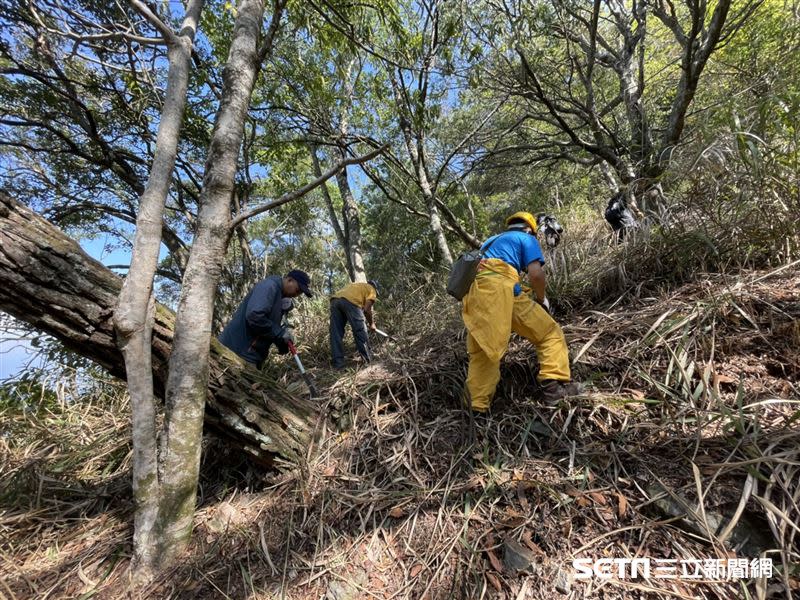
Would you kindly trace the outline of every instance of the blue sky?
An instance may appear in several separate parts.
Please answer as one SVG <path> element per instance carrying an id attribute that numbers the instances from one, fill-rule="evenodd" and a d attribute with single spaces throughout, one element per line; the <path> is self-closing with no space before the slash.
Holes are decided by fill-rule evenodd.
<path id="1" fill-rule="evenodd" d="M 1 338 L 0 343 L 0 382 L 15 377 L 33 360 L 32 366 L 42 366 L 35 356 L 35 352 L 31 349 L 29 341 L 22 339 L 12 340 Z M 95 238 L 82 240 L 80 244 L 87 253 L 107 266 L 116 265 L 127 265 L 130 261 L 130 252 L 126 249 L 106 251 L 107 244 L 110 240 L 105 236 L 99 236 Z"/>

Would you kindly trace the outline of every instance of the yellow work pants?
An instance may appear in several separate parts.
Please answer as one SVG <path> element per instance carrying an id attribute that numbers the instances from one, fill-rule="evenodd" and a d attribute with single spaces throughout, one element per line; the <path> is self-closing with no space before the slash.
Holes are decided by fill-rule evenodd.
<path id="1" fill-rule="evenodd" d="M 544 309 L 525 294 L 513 295 L 514 286 L 518 281 L 518 275 L 512 267 L 497 259 L 487 259 L 463 302 L 462 315 L 468 331 L 467 344 L 469 363 L 466 390 L 473 411 L 484 412 L 488 410 L 500 377 L 500 361 L 506 352 L 512 331 L 529 340 L 535 347 L 540 367 L 538 380 L 550 379 L 567 381 L 571 379 L 567 346 L 562 330 Z"/>

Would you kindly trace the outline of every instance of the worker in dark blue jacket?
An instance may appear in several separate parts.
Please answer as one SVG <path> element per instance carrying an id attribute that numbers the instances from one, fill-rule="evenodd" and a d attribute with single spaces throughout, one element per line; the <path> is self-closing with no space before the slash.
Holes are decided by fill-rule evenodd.
<path id="1" fill-rule="evenodd" d="M 258 368 L 260 368 L 267 356 L 270 347 L 274 344 L 281 354 L 288 352 L 288 342 L 294 339 L 289 329 L 282 324 L 283 314 L 292 307 L 289 299 L 296 297 L 303 293 L 308 297 L 312 296 L 309 286 L 311 277 L 302 270 L 293 270 L 283 277 L 276 275 L 268 277 L 256 284 L 239 306 L 228 324 L 218 338 L 221 343 Z"/>

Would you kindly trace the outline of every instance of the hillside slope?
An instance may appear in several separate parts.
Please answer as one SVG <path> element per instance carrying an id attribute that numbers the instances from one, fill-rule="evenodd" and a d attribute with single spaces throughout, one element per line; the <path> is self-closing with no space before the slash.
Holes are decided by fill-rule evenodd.
<path id="1" fill-rule="evenodd" d="M 497 598 L 729 598 L 746 596 L 788 598 L 800 593 L 797 530 L 800 490 L 800 272 L 793 266 L 737 277 L 705 276 L 659 297 L 630 297 L 562 319 L 578 377 L 589 384 L 587 395 L 548 408 L 535 400 L 531 374 L 536 362 L 527 344 L 515 339 L 503 366 L 503 381 L 491 415 L 472 424 L 457 402 L 466 364 L 463 336 L 456 324 L 450 329 L 381 344 L 378 362 L 334 380 L 329 372 L 316 369 L 332 419 L 321 423 L 302 469 L 279 478 L 252 469 L 216 442 L 209 442 L 192 552 L 178 568 L 133 597 L 152 598 Z M 125 567 L 131 549 L 124 414 L 64 405 L 62 414 L 1 414 L 2 592 L 12 598 L 128 597 Z M 651 558 L 651 577 L 574 580 L 573 558 Z M 686 576 L 693 568 L 738 558 L 772 558 L 772 578 Z M 81 438 L 75 437 L 74 411 L 85 410 Z M 290 388 L 302 392 L 302 382 L 292 380 Z"/>

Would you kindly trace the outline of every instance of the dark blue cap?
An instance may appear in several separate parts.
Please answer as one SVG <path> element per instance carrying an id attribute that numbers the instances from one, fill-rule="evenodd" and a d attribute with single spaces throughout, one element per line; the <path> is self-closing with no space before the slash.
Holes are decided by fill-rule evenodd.
<path id="1" fill-rule="evenodd" d="M 375 290 L 377 295 L 381 294 L 380 293 L 380 289 L 378 284 L 377 281 L 373 280 L 368 280 L 367 283 L 372 286 Z"/>
<path id="2" fill-rule="evenodd" d="M 298 284 L 301 291 L 308 297 L 312 297 L 312 293 L 309 288 L 310 280 L 310 276 L 306 272 L 299 270 L 292 270 L 286 276 L 295 280 Z"/>

